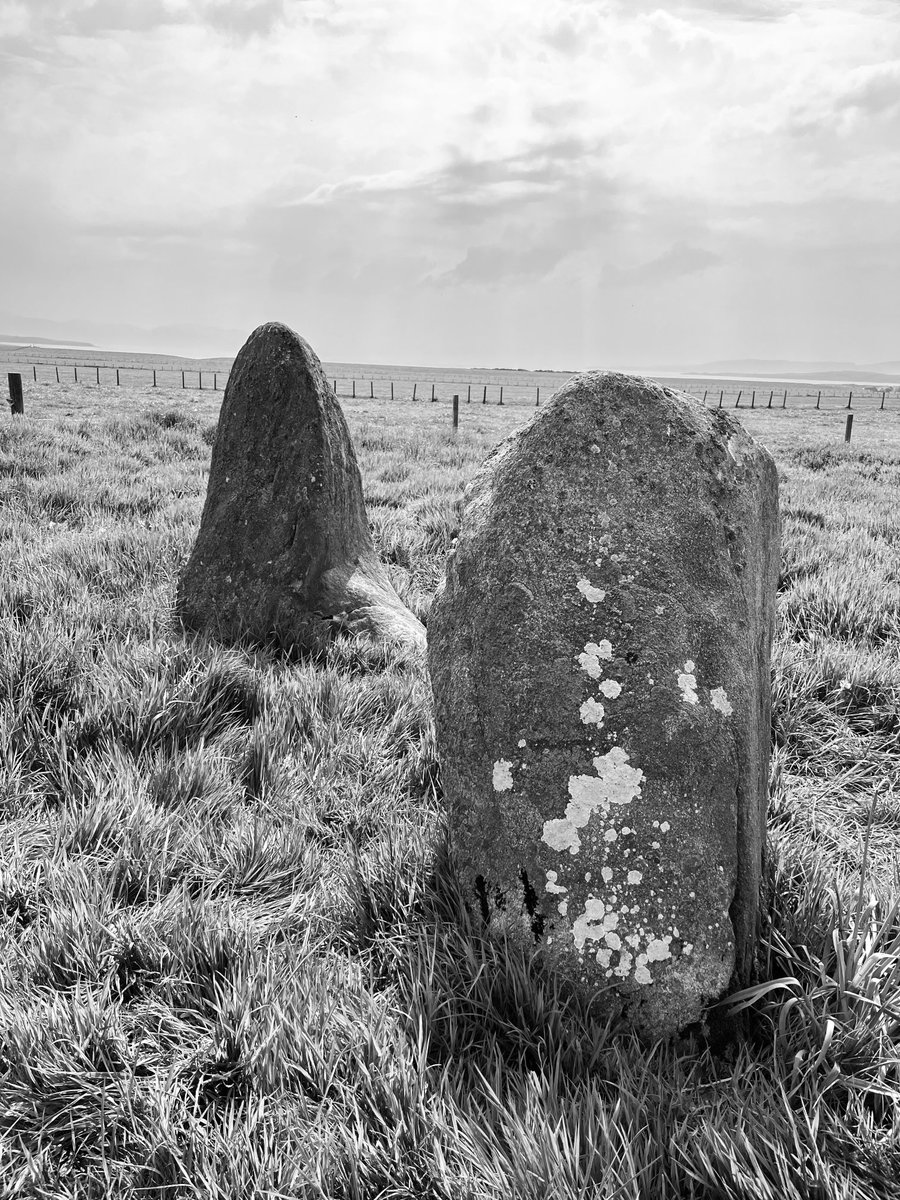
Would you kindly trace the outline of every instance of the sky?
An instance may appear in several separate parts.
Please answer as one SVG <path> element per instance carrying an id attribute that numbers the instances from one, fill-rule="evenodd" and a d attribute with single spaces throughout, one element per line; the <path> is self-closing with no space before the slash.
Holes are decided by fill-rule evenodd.
<path id="1" fill-rule="evenodd" d="M 27 320 L 35 334 L 63 321 L 71 336 L 131 349 L 233 355 L 258 323 L 279 319 L 303 334 L 324 361 L 574 369 L 627 368 L 744 357 L 873 362 L 900 358 L 900 8 L 896 0 L 213 0 L 0 0 L 0 310 L 4 321 Z"/>

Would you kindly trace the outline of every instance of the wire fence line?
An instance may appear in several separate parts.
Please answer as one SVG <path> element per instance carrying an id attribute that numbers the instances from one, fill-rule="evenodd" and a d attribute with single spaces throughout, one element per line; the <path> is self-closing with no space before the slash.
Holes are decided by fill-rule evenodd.
<path id="1" fill-rule="evenodd" d="M 659 382 L 694 395 L 708 407 L 758 409 L 808 408 L 826 410 L 862 408 L 893 411 L 900 408 L 900 387 L 868 384 L 852 386 L 826 384 L 819 388 L 808 384 L 791 386 L 716 380 L 660 378 Z M 361 400 L 400 400 L 431 403 L 450 402 L 456 395 L 460 404 L 541 406 L 565 380 L 561 378 L 540 384 L 507 379 L 503 382 L 483 382 L 484 372 L 478 372 L 479 379 L 455 380 L 446 376 L 422 380 L 413 376 L 392 378 L 373 373 L 367 378 L 331 376 L 330 381 L 337 398 Z M 149 367 L 126 359 L 102 362 L 55 358 L 41 360 L 34 358 L 25 363 L 7 362 L 3 370 L 23 375 L 23 381 L 35 384 L 63 384 L 223 391 L 228 381 L 229 370 L 161 366 Z"/>

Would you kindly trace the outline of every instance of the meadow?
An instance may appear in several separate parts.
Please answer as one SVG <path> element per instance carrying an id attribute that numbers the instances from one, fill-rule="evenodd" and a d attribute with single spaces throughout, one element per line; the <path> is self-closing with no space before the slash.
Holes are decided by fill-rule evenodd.
<path id="1" fill-rule="evenodd" d="M 862 412 L 846 447 L 840 413 L 743 412 L 747 429 L 771 448 L 779 464 L 784 531 L 776 645 L 768 853 L 757 985 L 724 1006 L 743 1022 L 737 1042 L 715 1042 L 698 1033 L 652 1048 L 597 1022 L 532 955 L 486 939 L 460 899 L 446 837 L 427 677 L 419 659 L 345 634 L 323 647 L 223 645 L 181 631 L 171 616 L 175 580 L 196 536 L 221 393 L 27 383 L 24 418 L 0 417 L 0 1189 L 2 1197 L 392 1200 L 867 1200 L 900 1194 L 900 879 L 895 848 L 900 827 L 900 418 L 890 413 Z M 373 536 L 403 599 L 425 621 L 458 526 L 463 487 L 493 443 L 532 414 L 528 407 L 465 407 L 455 434 L 445 405 L 344 402 L 361 467 Z"/>

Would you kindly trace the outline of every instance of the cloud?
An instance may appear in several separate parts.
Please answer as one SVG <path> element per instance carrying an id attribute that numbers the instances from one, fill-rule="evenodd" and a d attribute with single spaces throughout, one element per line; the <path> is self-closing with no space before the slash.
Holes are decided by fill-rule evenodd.
<path id="1" fill-rule="evenodd" d="M 600 283 L 614 287 L 629 287 L 666 282 L 705 271 L 722 262 L 721 256 L 704 248 L 677 244 L 666 252 L 650 260 L 632 267 L 620 267 L 614 264 L 605 265 Z"/>

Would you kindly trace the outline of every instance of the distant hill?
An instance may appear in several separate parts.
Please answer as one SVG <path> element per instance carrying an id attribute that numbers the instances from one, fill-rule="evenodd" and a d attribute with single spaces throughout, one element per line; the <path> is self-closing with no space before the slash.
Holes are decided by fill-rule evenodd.
<path id="1" fill-rule="evenodd" d="M 860 364 L 844 361 L 810 361 L 755 359 L 719 360 L 705 363 L 658 368 L 659 371 L 669 370 L 684 375 L 743 378 L 762 377 L 788 380 L 797 379 L 821 381 L 895 384 L 900 382 L 900 361 Z"/>
<path id="2" fill-rule="evenodd" d="M 67 340 L 63 342 L 57 338 L 42 337 L 31 335 L 12 335 L 0 333 L 0 344 L 21 347 L 32 346 L 62 346 L 74 348 L 94 348 L 94 343 L 82 341 Z"/>

